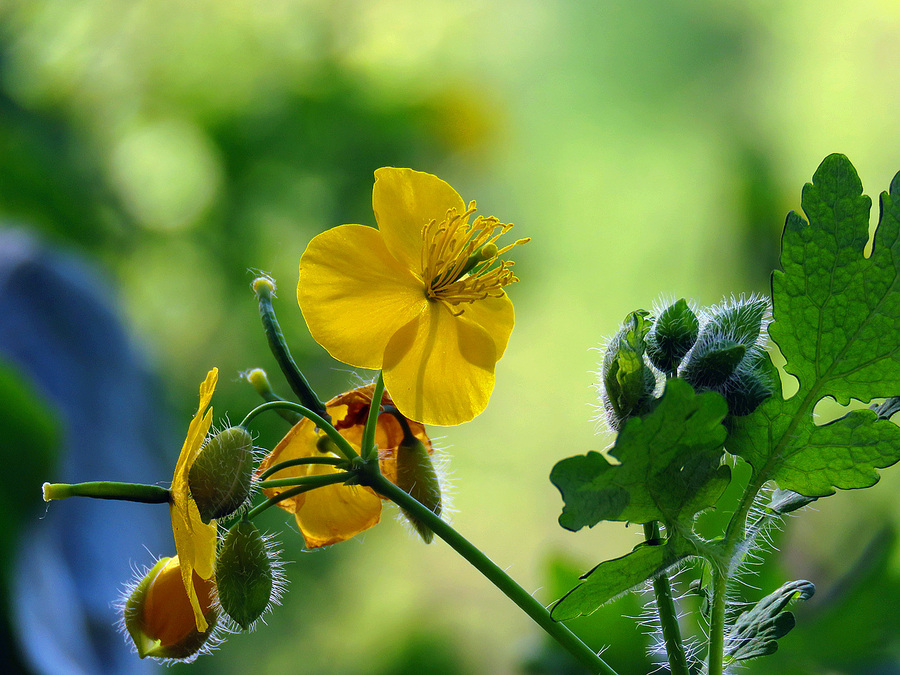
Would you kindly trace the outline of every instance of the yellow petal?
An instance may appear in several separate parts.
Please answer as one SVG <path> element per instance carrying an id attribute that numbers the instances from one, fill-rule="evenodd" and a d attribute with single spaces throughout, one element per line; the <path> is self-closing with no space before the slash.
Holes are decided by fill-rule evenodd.
<path id="1" fill-rule="evenodd" d="M 449 209 L 456 209 L 460 214 L 466 211 L 466 206 L 456 191 L 447 183 L 433 175 L 408 169 L 386 167 L 376 170 L 373 192 L 373 208 L 378 227 L 391 254 L 406 267 L 421 276 L 422 268 L 421 252 L 423 243 L 422 229 L 424 225 L 432 220 L 442 221 Z"/>
<path id="2" fill-rule="evenodd" d="M 396 332 L 386 348 L 383 370 L 385 385 L 399 411 L 408 418 L 426 424 L 446 426 L 457 425 L 472 419 L 485 409 L 494 385 L 494 368 L 497 358 L 497 350 L 493 337 L 476 323 L 467 319 L 465 315 L 455 316 L 441 303 L 430 302 L 427 311 Z"/>
<path id="3" fill-rule="evenodd" d="M 381 500 L 370 488 L 356 485 L 331 485 L 308 492 L 301 508 L 296 511 L 295 518 L 309 549 L 343 542 L 379 523 L 381 511 Z"/>
<path id="4" fill-rule="evenodd" d="M 423 283 L 389 253 L 381 234 L 376 229 L 358 225 L 345 225 L 325 231 L 312 240 L 301 258 L 298 302 L 313 338 L 338 360 L 355 366 L 376 369 L 381 367 L 385 347 L 393 334 L 421 311 L 426 303 Z"/>
<path id="5" fill-rule="evenodd" d="M 208 409 L 217 381 L 218 369 L 210 370 L 200 388 L 200 400 L 198 410 L 189 426 L 186 438 L 177 462 L 171 488 L 170 513 L 176 548 L 181 565 L 182 579 L 194 612 L 197 629 L 204 633 L 208 626 L 195 591 L 192 576 L 193 569 L 204 579 L 209 579 L 213 576 L 216 542 L 216 528 L 214 520 L 205 525 L 201 519 L 195 503 L 190 498 L 188 480 L 190 469 L 199 453 L 212 421 L 212 410 Z"/>
<path id="6" fill-rule="evenodd" d="M 505 293 L 500 298 L 491 297 L 468 304 L 460 304 L 455 309 L 463 309 L 462 316 L 483 328 L 494 341 L 498 362 L 503 355 L 508 344 L 515 321 L 515 314 L 512 302 Z"/>
<path id="7" fill-rule="evenodd" d="M 193 610 L 197 628 L 201 632 L 205 632 L 208 627 L 192 580 L 192 571 L 196 571 L 201 578 L 209 580 L 213 576 L 217 535 L 215 521 L 205 524 L 201 520 L 194 501 L 188 501 L 186 510 L 175 504 L 170 504 L 170 512 L 176 548 L 181 565 L 181 576 Z"/>

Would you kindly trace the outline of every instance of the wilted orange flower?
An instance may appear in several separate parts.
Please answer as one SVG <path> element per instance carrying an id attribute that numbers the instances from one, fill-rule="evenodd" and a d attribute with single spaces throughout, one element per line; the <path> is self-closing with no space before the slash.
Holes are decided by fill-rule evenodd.
<path id="1" fill-rule="evenodd" d="M 379 522 L 382 508 L 381 499 L 371 488 L 359 485 L 336 484 L 318 488 L 283 500 L 277 505 L 293 514 L 308 548 L 326 546 L 349 539 Z M 369 385 L 339 395 L 325 405 L 334 427 L 359 452 L 375 386 Z M 277 446 L 260 464 L 259 473 L 281 462 L 298 458 L 340 456 L 330 450 L 330 439 L 309 420 L 304 419 L 293 427 Z M 399 421 L 393 415 L 381 414 L 378 419 L 375 434 L 380 470 L 385 477 L 396 483 L 398 470 L 397 463 L 398 448 L 405 437 Z M 273 478 L 303 477 L 336 473 L 341 470 L 329 465 L 309 464 L 289 468 L 278 472 Z M 408 420 L 410 432 L 432 453 L 433 448 L 422 424 Z M 264 488 L 265 495 L 271 498 L 291 488 Z M 381 402 L 384 407 L 394 405 L 386 391 Z"/>

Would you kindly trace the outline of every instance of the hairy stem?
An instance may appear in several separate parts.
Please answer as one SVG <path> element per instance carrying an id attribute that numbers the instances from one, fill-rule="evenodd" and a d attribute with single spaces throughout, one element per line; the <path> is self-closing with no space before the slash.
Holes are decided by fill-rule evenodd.
<path id="1" fill-rule="evenodd" d="M 689 671 L 671 586 L 668 576 L 664 572 L 653 579 L 653 587 L 670 669 L 671 675 L 689 675 Z M 659 539 L 660 532 L 658 523 L 654 521 L 644 525 L 645 538 L 652 542 Z"/>

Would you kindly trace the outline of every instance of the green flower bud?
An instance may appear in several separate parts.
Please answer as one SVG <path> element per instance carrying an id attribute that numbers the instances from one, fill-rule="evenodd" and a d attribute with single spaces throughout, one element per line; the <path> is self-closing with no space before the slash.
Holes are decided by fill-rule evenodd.
<path id="1" fill-rule="evenodd" d="M 768 325 L 768 319 L 769 303 L 768 299 L 755 296 L 748 298 L 741 298 L 710 308 L 704 328 L 704 333 L 715 335 L 730 339 L 739 344 L 743 345 L 749 350 L 759 346 L 763 329 Z"/>
<path id="2" fill-rule="evenodd" d="M 441 514 L 442 504 L 440 482 L 431 457 L 423 443 L 411 434 L 407 434 L 397 449 L 397 471 L 396 484 L 406 492 L 437 515 Z M 430 544 L 433 539 L 433 531 L 409 512 L 404 510 L 404 514 L 425 542 Z"/>
<path id="3" fill-rule="evenodd" d="M 639 310 L 629 314 L 619 331 L 611 340 L 606 352 L 601 368 L 601 398 L 607 413 L 607 419 L 611 429 L 618 431 L 628 418 L 643 414 L 652 400 L 656 384 L 656 376 L 644 361 L 645 337 L 650 327 L 647 317 L 647 312 Z"/>
<path id="4" fill-rule="evenodd" d="M 216 561 L 216 576 L 219 602 L 224 612 L 243 629 L 247 630 L 273 602 L 273 593 L 276 588 L 276 570 L 273 566 L 272 556 L 263 537 L 251 522 L 242 520 L 235 524 L 226 536 Z"/>
<path id="5" fill-rule="evenodd" d="M 665 373 L 671 373 L 675 371 L 683 358 L 695 343 L 699 333 L 699 320 L 683 298 L 661 312 L 659 316 L 654 323 L 646 339 L 646 352 L 652 364 Z"/>
<path id="6" fill-rule="evenodd" d="M 203 523 L 208 523 L 211 519 L 224 517 L 234 512 L 247 501 L 251 490 L 251 476 L 253 467 L 252 440 L 248 432 L 242 427 L 231 427 L 215 435 L 205 444 L 190 469 L 188 480 L 192 500 L 196 503 Z"/>
<path id="7" fill-rule="evenodd" d="M 204 580 L 194 573 L 193 582 L 205 617 L 209 625 L 208 629 L 201 633 L 197 629 L 193 610 L 182 580 L 179 557 L 161 558 L 133 589 L 124 604 L 124 626 L 131 637 L 141 658 L 149 657 L 177 660 L 191 660 L 204 649 L 217 642 L 213 636 L 218 614 L 212 602 L 214 581 Z"/>
<path id="8" fill-rule="evenodd" d="M 743 416 L 751 413 L 773 393 L 772 382 L 764 372 L 753 370 L 741 371 L 737 373 L 725 383 L 722 392 L 728 404 L 730 414 L 736 416 Z"/>
<path id="9" fill-rule="evenodd" d="M 725 338 L 718 338 L 700 342 L 690 353 L 680 372 L 681 377 L 687 381 L 696 389 L 706 389 L 719 387 L 731 378 L 747 352 L 746 346 Z"/>

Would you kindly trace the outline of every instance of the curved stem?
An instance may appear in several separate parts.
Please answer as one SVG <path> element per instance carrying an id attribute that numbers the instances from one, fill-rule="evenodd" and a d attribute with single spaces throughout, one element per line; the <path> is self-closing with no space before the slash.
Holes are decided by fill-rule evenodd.
<path id="1" fill-rule="evenodd" d="M 277 504 L 281 501 L 316 488 L 312 486 L 301 485 L 278 494 L 257 505 L 247 512 L 244 518 L 247 520 L 251 520 L 271 507 Z"/>
<path id="2" fill-rule="evenodd" d="M 366 476 L 367 484 L 380 494 L 395 502 L 400 507 L 413 513 L 419 521 L 428 527 L 470 563 L 562 646 L 594 674 L 617 675 L 615 671 L 563 624 L 552 619 L 549 611 L 484 554 L 433 512 L 380 474 L 371 473 Z"/>
<path id="3" fill-rule="evenodd" d="M 264 480 L 259 482 L 260 487 L 265 488 L 288 487 L 308 487 L 312 489 L 338 483 L 342 483 L 351 478 L 354 478 L 357 474 L 353 472 L 340 472 L 338 473 L 279 479 Z"/>
<path id="4" fill-rule="evenodd" d="M 268 278 L 262 277 L 254 282 L 253 286 L 258 298 L 259 312 L 269 346 L 291 389 L 306 406 L 323 417 L 327 415 L 324 403 L 321 402 L 295 363 L 283 335 L 272 305 L 273 283 Z"/>
<path id="5" fill-rule="evenodd" d="M 664 572 L 653 579 L 653 588 L 668 660 L 670 668 L 671 675 L 689 675 L 689 670 L 687 662 L 671 586 L 668 576 Z M 659 524 L 654 521 L 644 525 L 645 538 L 649 541 L 659 540 L 660 535 Z"/>
<path id="6" fill-rule="evenodd" d="M 319 465 L 328 465 L 337 466 L 346 464 L 346 460 L 334 457 L 323 456 L 321 457 L 304 457 L 285 461 L 275 464 L 259 475 L 259 480 L 261 481 L 280 471 L 297 466 L 318 464 Z"/>
<path id="7" fill-rule="evenodd" d="M 302 405 L 289 401 L 272 401 L 256 407 L 246 415 L 240 426 L 245 427 L 258 415 L 268 410 L 283 408 L 295 411 L 314 422 L 317 426 L 329 436 L 346 459 L 351 460 L 359 456 L 345 438 L 335 429 L 331 423 L 320 415 Z"/>

